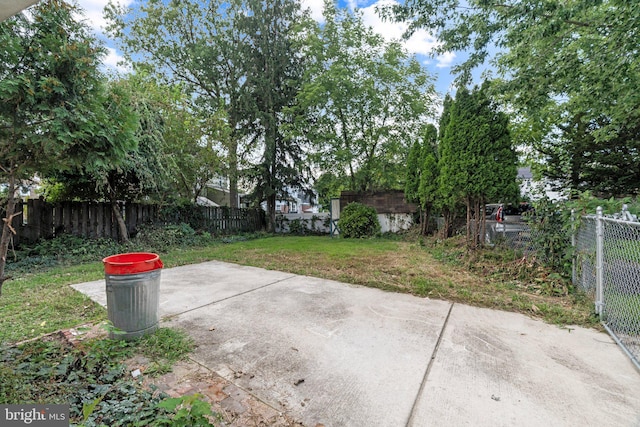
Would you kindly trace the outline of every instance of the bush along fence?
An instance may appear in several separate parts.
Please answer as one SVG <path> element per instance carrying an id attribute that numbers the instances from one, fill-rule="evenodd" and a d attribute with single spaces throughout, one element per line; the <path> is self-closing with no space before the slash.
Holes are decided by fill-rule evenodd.
<path id="1" fill-rule="evenodd" d="M 16 206 L 16 212 L 23 213 L 14 217 L 12 225 L 16 232 L 12 239 L 15 246 L 24 243 L 34 243 L 41 239 L 50 239 L 62 234 L 69 234 L 89 238 L 106 238 L 119 239 L 119 229 L 110 203 L 84 202 L 74 202 L 48 203 L 40 199 L 29 199 L 26 203 L 21 201 Z M 118 207 L 124 219 L 128 233 L 133 236 L 141 225 L 162 225 L 186 223 L 196 230 L 201 230 L 217 234 L 229 234 L 239 232 L 252 232 L 262 230 L 265 223 L 265 216 L 261 209 L 241 209 L 222 207 L 184 206 L 180 207 L 133 203 L 119 203 Z"/>
<path id="2" fill-rule="evenodd" d="M 596 311 L 607 331 L 628 355 L 636 366 L 640 370 L 640 223 L 623 208 L 622 214 L 609 217 L 603 215 L 602 208 L 598 207 L 596 215 L 583 216 L 577 231 L 572 239 L 574 248 L 573 283 L 594 298 Z"/>
<path id="3" fill-rule="evenodd" d="M 193 229 L 206 231 L 215 234 L 230 234 L 240 232 L 254 232 L 263 230 L 266 224 L 266 214 L 262 209 L 258 208 L 253 209 L 245 208 L 216 207 L 196 206 L 180 206 L 178 207 L 168 206 L 159 209 L 157 217 L 154 221 L 154 224 L 160 224 L 164 225 L 185 223 L 190 225 Z"/>

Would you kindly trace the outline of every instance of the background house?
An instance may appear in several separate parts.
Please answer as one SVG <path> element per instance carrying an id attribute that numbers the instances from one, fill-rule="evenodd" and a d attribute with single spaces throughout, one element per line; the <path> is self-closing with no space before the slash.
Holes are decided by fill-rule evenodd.
<path id="1" fill-rule="evenodd" d="M 535 201 L 539 199 L 545 194 L 550 200 L 555 201 L 566 199 L 566 196 L 560 191 L 553 189 L 558 187 L 558 185 L 544 178 L 541 180 L 535 180 L 530 167 L 522 167 L 518 169 L 517 178 L 520 184 L 520 194 L 525 200 Z"/>
<path id="2" fill-rule="evenodd" d="M 311 198 L 302 191 L 288 187 L 284 189 L 285 196 L 276 200 L 276 213 L 287 214 L 318 213 L 320 208 L 318 204 L 313 204 Z M 266 202 L 262 202 L 261 206 L 266 212 Z M 315 195 L 315 199 L 317 200 L 317 195 Z"/>
<path id="3" fill-rule="evenodd" d="M 207 199 L 212 202 L 217 206 L 231 206 L 230 199 L 230 193 L 229 189 L 230 187 L 229 178 L 222 176 L 216 176 L 208 181 L 203 195 Z M 248 208 L 245 198 L 246 194 L 238 192 L 238 208 Z"/>

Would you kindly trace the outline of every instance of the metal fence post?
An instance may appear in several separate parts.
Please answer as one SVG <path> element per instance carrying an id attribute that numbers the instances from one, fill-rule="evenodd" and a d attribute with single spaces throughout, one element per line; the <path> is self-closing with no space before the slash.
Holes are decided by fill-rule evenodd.
<path id="1" fill-rule="evenodd" d="M 603 210 L 601 206 L 598 206 L 596 212 L 596 291 L 595 310 L 597 315 L 602 316 L 604 303 L 603 298 L 603 281 L 604 277 L 603 260 L 603 240 L 604 236 L 603 217 Z"/>

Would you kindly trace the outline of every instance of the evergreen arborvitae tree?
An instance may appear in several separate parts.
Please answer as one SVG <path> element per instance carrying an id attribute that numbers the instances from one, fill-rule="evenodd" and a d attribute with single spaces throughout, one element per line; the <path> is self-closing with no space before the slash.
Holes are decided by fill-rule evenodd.
<path id="1" fill-rule="evenodd" d="M 407 161 L 407 169 L 405 187 L 405 197 L 408 202 L 419 204 L 420 211 L 421 233 L 427 235 L 430 216 L 436 196 L 438 171 L 436 146 L 437 142 L 437 130 L 434 125 L 430 124 L 425 127 L 422 140 L 415 141 L 409 153 Z"/>
<path id="2" fill-rule="evenodd" d="M 468 247 L 475 248 L 484 241 L 485 229 L 484 206 L 489 201 L 509 201 L 517 197 L 517 156 L 513 148 L 508 128 L 508 118 L 504 113 L 498 112 L 486 95 L 486 85 L 471 92 L 464 88 L 459 89 L 455 99 L 448 113 L 449 117 L 445 125 L 441 146 L 439 192 L 443 206 L 453 207 L 457 203 L 464 203 L 467 213 L 466 222 Z"/>
<path id="3" fill-rule="evenodd" d="M 460 154 L 465 149 L 458 142 L 457 129 L 459 120 L 457 116 L 463 98 L 470 96 L 466 88 L 460 88 L 457 93 L 455 102 L 449 95 L 445 98 L 443 111 L 440 120 L 440 133 L 438 167 L 437 205 L 441 209 L 444 220 L 442 232 L 444 238 L 452 237 L 453 225 L 456 210 L 462 201 L 462 195 L 460 191 L 464 177 Z"/>
<path id="4" fill-rule="evenodd" d="M 419 189 L 421 176 L 421 167 L 423 147 L 420 141 L 415 140 L 409 152 L 407 159 L 407 163 L 404 194 L 406 201 L 412 203 L 418 203 L 420 199 Z"/>
<path id="5" fill-rule="evenodd" d="M 425 131 L 424 143 L 422 148 L 421 163 L 420 168 L 421 172 L 418 192 L 420 205 L 422 210 L 422 234 L 428 234 L 431 214 L 437 200 L 438 192 L 438 178 L 439 174 L 437 140 L 437 131 L 434 125 L 428 125 Z"/>
<path id="6" fill-rule="evenodd" d="M 448 94 L 446 94 L 443 103 L 443 111 L 442 111 L 438 126 L 439 126 L 438 130 L 438 134 L 441 140 L 444 135 L 449 121 L 450 115 L 450 110 L 452 105 L 454 101 L 452 97 Z"/>

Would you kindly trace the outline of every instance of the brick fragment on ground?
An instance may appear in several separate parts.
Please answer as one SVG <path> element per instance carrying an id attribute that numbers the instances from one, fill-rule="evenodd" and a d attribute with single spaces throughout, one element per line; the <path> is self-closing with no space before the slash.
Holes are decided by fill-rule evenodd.
<path id="1" fill-rule="evenodd" d="M 211 403 L 212 410 L 222 416 L 225 426 L 236 427 L 264 427 L 268 426 L 281 427 L 298 427 L 303 425 L 293 420 L 290 416 L 262 402 L 250 393 L 211 371 L 192 361 L 179 361 L 174 367 L 172 372 L 156 378 L 145 377 L 144 381 L 149 385 L 153 384 L 160 390 L 174 397 L 197 393 L 202 395 L 203 399 Z M 137 367 L 131 366 L 131 370 Z"/>
<path id="2" fill-rule="evenodd" d="M 221 416 L 226 427 L 299 427 L 304 426 L 284 413 L 259 400 L 248 391 L 241 388 L 212 371 L 190 360 L 177 362 L 173 367 L 173 371 L 155 378 L 145 373 L 151 361 L 143 356 L 137 356 L 127 361 L 129 372 L 139 369 L 142 374 L 138 377 L 144 385 L 156 388 L 156 393 L 163 392 L 172 397 L 178 397 L 197 393 L 202 395 L 204 400 L 210 403 L 213 411 Z M 96 325 L 84 325 L 80 327 L 62 331 L 58 334 L 73 346 L 77 346 L 82 340 L 99 337 L 106 337 L 107 333 L 101 324 Z"/>

